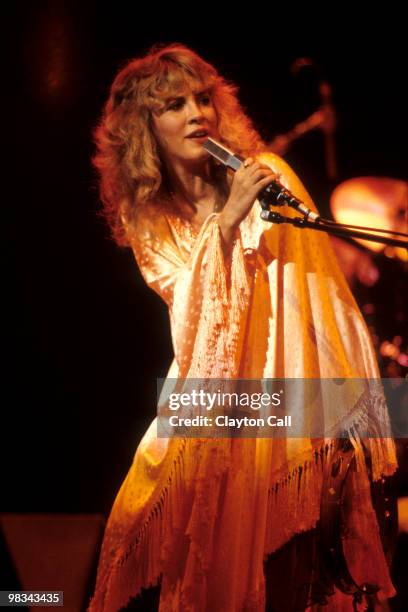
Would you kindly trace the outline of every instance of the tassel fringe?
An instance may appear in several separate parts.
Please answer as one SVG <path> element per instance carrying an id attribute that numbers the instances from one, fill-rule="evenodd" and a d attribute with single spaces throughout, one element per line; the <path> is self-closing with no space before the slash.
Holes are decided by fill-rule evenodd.
<path id="1" fill-rule="evenodd" d="M 130 599 L 140 594 L 142 589 L 157 585 L 163 572 L 164 565 L 171 560 L 172 547 L 184 537 L 183 526 L 190 510 L 191 488 L 194 473 L 189 473 L 186 458 L 186 445 L 203 443 L 197 440 L 181 440 L 179 454 L 175 457 L 171 471 L 157 501 L 126 549 L 118 546 L 104 575 L 100 575 L 94 597 L 89 606 L 89 612 L 116 612 L 127 605 Z M 269 489 L 267 508 L 267 526 L 264 551 L 265 558 L 286 543 L 295 535 L 315 527 L 320 515 L 320 504 L 325 466 L 331 461 L 336 442 L 332 439 L 308 454 L 309 458 L 292 467 L 285 476 L 276 480 Z M 372 477 L 378 478 L 392 473 L 397 468 L 392 458 L 396 456 L 391 440 L 371 439 L 369 445 L 372 452 Z M 362 442 L 358 436 L 358 423 L 350 431 L 350 439 L 356 451 L 357 470 L 365 469 Z M 198 453 L 192 447 L 188 453 L 190 459 Z M 112 536 L 106 544 L 112 553 Z M 212 444 L 212 440 L 205 440 L 203 444 Z M 130 534 L 126 535 L 126 543 L 129 543 Z"/>

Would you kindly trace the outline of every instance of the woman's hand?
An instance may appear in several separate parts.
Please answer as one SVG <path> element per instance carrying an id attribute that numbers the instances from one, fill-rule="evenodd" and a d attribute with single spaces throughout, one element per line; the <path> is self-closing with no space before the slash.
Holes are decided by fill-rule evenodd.
<path id="1" fill-rule="evenodd" d="M 258 195 L 277 175 L 267 166 L 258 162 L 252 158 L 248 158 L 243 163 L 239 169 L 235 172 L 231 188 L 229 197 L 219 218 L 219 225 L 225 241 L 227 245 L 231 244 L 236 230 L 241 222 L 247 215 L 252 207 Z"/>

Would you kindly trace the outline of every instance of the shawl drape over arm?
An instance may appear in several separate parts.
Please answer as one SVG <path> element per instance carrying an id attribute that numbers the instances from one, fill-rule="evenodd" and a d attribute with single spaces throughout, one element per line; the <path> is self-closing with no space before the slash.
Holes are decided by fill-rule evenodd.
<path id="1" fill-rule="evenodd" d="M 145 587 L 156 584 L 162 573 L 160 611 L 263 611 L 265 602 L 263 560 L 298 533 L 313 528 L 319 519 L 324 464 L 330 461 L 334 440 L 290 439 L 157 439 L 155 419 L 141 441 L 128 474 L 116 498 L 105 533 L 94 597 L 88 610 L 95 612 L 116 612 Z M 164 299 L 169 309 L 175 359 L 169 371 L 168 378 L 375 378 L 379 376 L 368 331 L 331 250 L 328 238 L 320 233 L 286 226 L 272 226 L 260 219 L 257 201 L 237 233 L 230 256 L 225 258 L 217 213 L 210 214 L 197 234 L 171 210 L 151 204 L 139 208 L 135 223 L 129 227 L 129 240 L 146 283 Z M 378 528 L 370 498 L 369 483 L 357 426 L 364 410 L 359 391 L 342 406 L 325 406 L 324 420 L 332 426 L 347 421 L 358 464 L 350 485 L 358 499 L 362 514 L 350 513 L 350 546 L 345 546 L 354 578 L 380 584 L 380 598 L 394 595 L 381 545 Z M 373 480 L 393 473 L 397 467 L 385 404 L 381 401 L 369 409 L 379 438 L 363 441 L 371 452 Z M 264 154 L 260 159 L 281 176 L 281 181 L 311 208 L 315 207 L 298 178 L 284 161 L 272 154 Z M 314 418 L 310 406 L 304 405 L 305 418 Z M 293 217 L 294 211 L 285 209 L 283 213 Z M 336 610 L 342 610 L 340 598 Z"/>

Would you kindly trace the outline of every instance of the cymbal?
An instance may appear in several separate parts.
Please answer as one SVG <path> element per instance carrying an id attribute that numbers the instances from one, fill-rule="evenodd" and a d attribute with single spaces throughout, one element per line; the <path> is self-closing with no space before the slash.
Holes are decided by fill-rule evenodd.
<path id="1" fill-rule="evenodd" d="M 402 232 L 408 232 L 408 183 L 402 180 L 385 177 L 359 177 L 346 180 L 335 188 L 330 199 L 330 207 L 335 220 L 341 223 L 350 224 Z M 372 251 L 379 252 L 386 248 L 383 244 L 356 239 L 361 244 Z"/>

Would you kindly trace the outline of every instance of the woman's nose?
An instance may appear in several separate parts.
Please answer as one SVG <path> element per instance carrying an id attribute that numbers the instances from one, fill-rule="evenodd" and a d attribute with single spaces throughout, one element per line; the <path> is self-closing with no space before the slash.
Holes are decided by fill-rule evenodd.
<path id="1" fill-rule="evenodd" d="M 189 123 L 198 122 L 202 121 L 204 117 L 202 110 L 200 106 L 197 102 L 196 100 L 191 100 L 188 105 L 188 119 Z"/>

